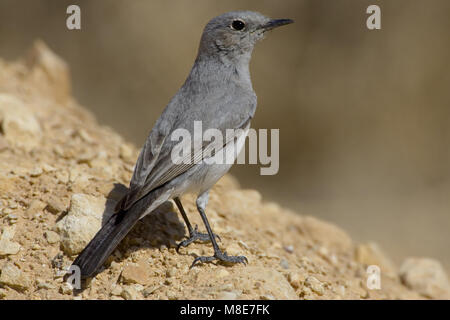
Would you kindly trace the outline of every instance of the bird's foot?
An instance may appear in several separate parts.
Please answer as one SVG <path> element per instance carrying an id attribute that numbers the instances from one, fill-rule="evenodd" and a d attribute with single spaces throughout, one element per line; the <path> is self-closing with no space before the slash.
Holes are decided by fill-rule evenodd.
<path id="1" fill-rule="evenodd" d="M 178 252 L 181 246 L 182 247 L 186 247 L 195 241 L 200 240 L 198 241 L 206 242 L 211 241 L 209 234 L 205 233 L 202 233 L 198 232 L 198 227 L 196 224 L 195 228 L 190 234 L 189 238 L 180 242 L 177 246 L 176 251 Z M 221 241 L 221 239 L 218 235 L 214 234 L 214 237 Z"/>
<path id="2" fill-rule="evenodd" d="M 194 259 L 193 264 L 192 262 L 191 268 L 196 265 L 197 262 L 203 263 L 207 262 L 211 262 L 215 260 L 219 260 L 219 262 L 235 264 L 236 263 L 240 263 L 247 264 L 248 262 L 247 258 L 244 256 L 228 256 L 226 252 L 225 252 L 217 251 L 219 252 L 215 252 L 214 256 L 200 256 Z"/>

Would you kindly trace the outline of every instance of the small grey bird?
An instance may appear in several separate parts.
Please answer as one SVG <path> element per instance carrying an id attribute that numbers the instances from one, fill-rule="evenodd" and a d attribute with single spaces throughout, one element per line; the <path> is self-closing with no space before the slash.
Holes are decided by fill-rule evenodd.
<path id="1" fill-rule="evenodd" d="M 115 212 L 72 264 L 80 268 L 82 278 L 92 277 L 137 222 L 167 200 L 174 200 L 188 228 L 189 238 L 179 243 L 177 249 L 187 246 L 196 240 L 211 241 L 214 249 L 214 256 L 202 256 L 195 258 L 192 264 L 217 260 L 229 263 L 247 263 L 245 256 L 230 256 L 220 250 L 205 214 L 210 189 L 231 167 L 231 163 L 218 164 L 205 161 L 205 158 L 187 163 L 174 163 L 171 154 L 174 147 L 178 142 L 171 139 L 171 134 L 180 127 L 194 133 L 194 121 L 201 121 L 203 130 L 214 128 L 220 130 L 224 137 L 226 129 L 241 129 L 239 135 L 232 137 L 242 146 L 254 115 L 257 99 L 252 87 L 249 70 L 249 64 L 252 51 L 256 42 L 262 39 L 266 31 L 294 22 L 289 19 L 270 19 L 259 13 L 248 11 L 229 12 L 214 18 L 206 25 L 202 35 L 197 57 L 188 77 L 183 85 L 168 104 L 149 135 L 139 155 L 127 194 L 117 204 Z M 188 192 L 198 194 L 196 204 L 208 234 L 200 233 L 190 223 L 179 197 Z M 208 143 L 204 142 L 199 150 L 193 150 L 194 159 L 207 148 Z M 227 141 L 221 146 L 224 150 L 232 145 L 231 141 Z"/>

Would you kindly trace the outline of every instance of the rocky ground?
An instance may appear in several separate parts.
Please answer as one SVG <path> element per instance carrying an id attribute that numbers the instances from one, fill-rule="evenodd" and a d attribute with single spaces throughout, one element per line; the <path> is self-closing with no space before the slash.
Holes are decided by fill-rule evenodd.
<path id="1" fill-rule="evenodd" d="M 71 96 L 70 76 L 66 64 L 41 42 L 37 42 L 25 58 L 11 63 L 0 60 L 0 272 L 0 299 L 395 299 L 450 298 L 449 280 L 439 262 L 424 258 L 409 258 L 399 267 L 395 266 L 376 244 L 357 244 L 338 227 L 315 218 L 291 212 L 274 203 L 265 202 L 257 191 L 240 189 L 237 180 L 226 175 L 213 190 L 208 207 L 208 214 L 213 228 L 222 238 L 220 245 L 230 254 L 244 254 L 250 264 L 230 266 L 207 264 L 189 268 L 195 256 L 213 253 L 210 245 L 197 243 L 176 252 L 175 245 L 187 234 L 183 222 L 172 203 L 167 203 L 138 223 L 107 262 L 106 267 L 81 293 L 74 294 L 72 288 L 63 281 L 63 271 L 100 227 L 104 213 L 124 193 L 139 151 L 109 128 L 99 125 L 92 115 L 78 104 Z M 380 289 L 369 289 L 367 284 L 369 264 L 381 267 Z M 203 228 L 191 195 L 183 199 L 192 221 Z"/>

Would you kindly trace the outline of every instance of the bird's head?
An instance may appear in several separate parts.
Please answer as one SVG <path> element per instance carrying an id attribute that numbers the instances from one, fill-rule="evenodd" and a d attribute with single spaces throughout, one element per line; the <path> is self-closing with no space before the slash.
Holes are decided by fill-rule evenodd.
<path id="1" fill-rule="evenodd" d="M 227 56 L 232 59 L 243 55 L 247 55 L 251 54 L 253 48 L 257 41 L 262 39 L 266 32 L 280 26 L 293 23 L 293 20 L 287 19 L 271 19 L 259 13 L 250 11 L 237 11 L 226 13 L 216 17 L 209 21 L 204 30 L 201 40 L 199 53 L 209 55 L 216 55 Z"/>

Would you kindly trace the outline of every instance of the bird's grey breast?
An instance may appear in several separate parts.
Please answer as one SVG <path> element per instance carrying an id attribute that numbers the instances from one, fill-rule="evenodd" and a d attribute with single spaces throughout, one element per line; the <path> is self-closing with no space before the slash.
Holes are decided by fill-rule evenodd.
<path id="1" fill-rule="evenodd" d="M 246 120 L 253 117 L 256 105 L 256 96 L 253 90 L 248 72 L 248 68 L 244 66 L 229 66 L 218 63 L 207 63 L 204 61 L 197 61 L 185 83 L 171 102 L 168 107 L 178 111 L 172 129 L 183 128 L 189 131 L 193 130 L 194 121 L 201 121 L 203 130 L 211 128 L 215 128 L 220 130 L 236 128 Z"/>

